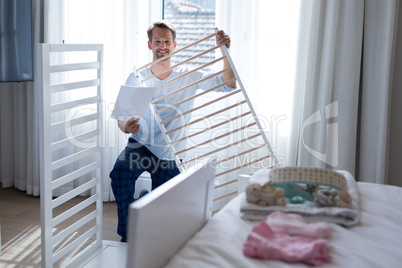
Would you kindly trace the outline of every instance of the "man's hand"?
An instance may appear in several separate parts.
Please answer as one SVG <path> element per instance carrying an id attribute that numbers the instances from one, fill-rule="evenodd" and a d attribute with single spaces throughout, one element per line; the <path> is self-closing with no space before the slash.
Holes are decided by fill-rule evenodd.
<path id="1" fill-rule="evenodd" d="M 220 48 L 223 56 L 224 53 L 222 45 L 226 45 L 227 48 L 230 48 L 231 40 L 229 36 L 223 30 L 219 30 L 216 34 L 216 45 L 221 46 Z M 235 76 L 232 70 L 223 73 L 222 78 L 224 82 L 231 80 L 236 77 Z M 223 62 L 224 62 L 224 69 L 231 68 L 231 67 L 226 57 Z M 236 80 L 228 83 L 226 84 L 230 87 L 235 88 L 237 87 L 236 82 Z"/>
<path id="2" fill-rule="evenodd" d="M 119 120 L 118 123 L 119 127 L 124 133 L 128 133 L 137 134 L 140 128 L 140 126 L 138 123 L 140 120 L 140 118 L 132 118 L 125 122 Z"/>
<path id="3" fill-rule="evenodd" d="M 216 44 L 219 46 L 226 45 L 228 49 L 229 47 L 230 49 L 231 40 L 229 36 L 222 30 L 221 30 L 217 32 L 216 37 Z"/>

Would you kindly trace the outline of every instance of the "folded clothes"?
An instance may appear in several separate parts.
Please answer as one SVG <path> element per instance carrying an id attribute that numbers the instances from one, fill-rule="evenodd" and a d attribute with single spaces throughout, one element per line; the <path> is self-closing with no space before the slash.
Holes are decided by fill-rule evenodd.
<path id="1" fill-rule="evenodd" d="M 255 258 L 282 260 L 292 262 L 302 262 L 311 265 L 318 265 L 330 261 L 331 257 L 327 247 L 327 240 L 318 236 L 329 237 L 329 227 L 326 223 L 310 225 L 297 217 L 299 215 L 290 215 L 274 213 L 268 217 L 266 221 L 263 221 L 254 227 L 250 233 L 243 247 L 243 253 L 247 256 Z M 293 224 L 283 224 L 284 220 L 293 219 L 297 222 Z"/>
<path id="2" fill-rule="evenodd" d="M 275 231 L 284 230 L 287 234 L 292 235 L 298 235 L 319 238 L 329 238 L 331 229 L 328 223 L 324 222 L 307 223 L 301 215 L 295 214 L 288 214 L 277 211 L 272 213 L 268 216 L 266 221 L 269 226 Z"/>
<path id="3" fill-rule="evenodd" d="M 360 218 L 359 199 L 359 195 L 354 177 L 348 171 L 336 171 L 345 177 L 348 190 L 352 200 L 352 208 L 330 207 L 316 207 L 313 202 L 306 201 L 304 204 L 293 204 L 289 203 L 285 206 L 268 206 L 264 207 L 256 204 L 248 203 L 244 193 L 241 201 L 240 210 L 243 219 L 252 220 L 264 220 L 271 213 L 278 210 L 287 213 L 295 213 L 301 215 L 308 222 L 318 222 L 322 221 L 336 223 L 345 226 L 352 226 L 357 224 Z M 250 181 L 256 181 L 262 184 L 267 180 L 270 170 L 259 170 L 252 175 Z"/>

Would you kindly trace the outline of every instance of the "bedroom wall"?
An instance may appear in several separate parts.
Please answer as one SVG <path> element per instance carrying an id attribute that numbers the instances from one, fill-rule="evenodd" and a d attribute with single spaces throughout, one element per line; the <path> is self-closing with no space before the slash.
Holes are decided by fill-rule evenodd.
<path id="1" fill-rule="evenodd" d="M 402 72 L 401 74 L 402 66 L 402 4 L 399 4 L 399 20 L 398 24 L 396 45 L 393 80 L 393 87 L 391 107 L 390 129 L 389 150 L 389 171 L 388 169 L 389 177 L 388 184 L 400 186 L 402 187 L 402 170 L 401 166 L 402 158 L 402 118 L 401 120 L 402 112 Z"/>

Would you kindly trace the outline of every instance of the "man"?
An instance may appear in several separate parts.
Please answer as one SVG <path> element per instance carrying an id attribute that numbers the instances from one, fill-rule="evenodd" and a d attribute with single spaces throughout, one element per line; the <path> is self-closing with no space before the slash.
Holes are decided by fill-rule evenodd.
<path id="1" fill-rule="evenodd" d="M 151 174 L 152 184 L 152 190 L 179 174 L 179 170 L 160 130 L 149 107 L 143 119 L 133 118 L 127 121 L 118 121 L 118 125 L 121 131 L 130 135 L 127 147 L 120 154 L 110 175 L 112 188 L 118 208 L 118 234 L 122 237 L 121 241 L 126 242 L 128 205 L 134 201 L 135 181 L 145 170 Z M 170 54 L 176 47 L 176 31 L 174 26 L 165 20 L 154 23 L 148 30 L 148 48 L 153 52 L 153 61 Z M 154 104 L 158 108 L 162 108 L 193 95 L 197 89 L 209 89 L 235 77 L 232 71 L 228 71 L 214 78 L 200 83 L 186 90 L 168 97 Z M 154 100 L 183 86 L 199 80 L 209 75 L 201 70 L 188 75 L 181 79 L 158 88 L 153 95 Z M 187 68 L 180 66 L 160 74 L 153 78 L 145 81 L 146 86 L 153 87 L 182 74 L 188 71 Z M 169 57 L 141 71 L 140 76 L 145 78 L 171 67 L 171 58 Z M 161 115 L 162 120 L 169 118 L 185 110 L 189 110 L 193 105 L 193 100 L 180 105 L 175 109 L 171 109 Z M 229 48 L 231 40 L 229 36 L 220 30 L 216 36 L 216 44 L 220 46 L 225 45 Z M 130 74 L 125 85 L 136 86 L 143 86 L 134 74 Z M 222 91 L 229 91 L 236 87 L 236 82 L 232 82 L 219 89 Z M 164 127 L 172 129 L 182 122 L 179 120 L 173 120 Z M 184 115 L 184 120 L 188 123 L 191 114 Z M 229 68 L 229 64 L 225 58 L 224 66 Z"/>

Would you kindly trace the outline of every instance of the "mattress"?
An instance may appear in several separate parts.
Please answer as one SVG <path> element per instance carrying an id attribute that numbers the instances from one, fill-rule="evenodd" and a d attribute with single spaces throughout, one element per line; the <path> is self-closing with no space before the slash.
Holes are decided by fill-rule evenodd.
<path id="1" fill-rule="evenodd" d="M 360 210 L 360 220 L 357 225 L 350 227 L 343 227 L 334 223 L 329 223 L 331 228 L 331 236 L 328 240 L 328 249 L 331 255 L 331 261 L 319 267 L 402 267 L 402 188 L 394 186 L 358 182 L 357 186 L 359 194 Z M 278 260 L 258 259 L 247 257 L 242 252 L 243 246 L 252 228 L 260 222 L 241 219 L 240 206 L 243 193 L 232 200 L 218 213 L 212 217 L 202 230 L 196 233 L 176 255 L 172 257 L 165 267 L 171 268 L 182 267 L 232 267 L 312 267 L 301 263 L 291 263 Z"/>

